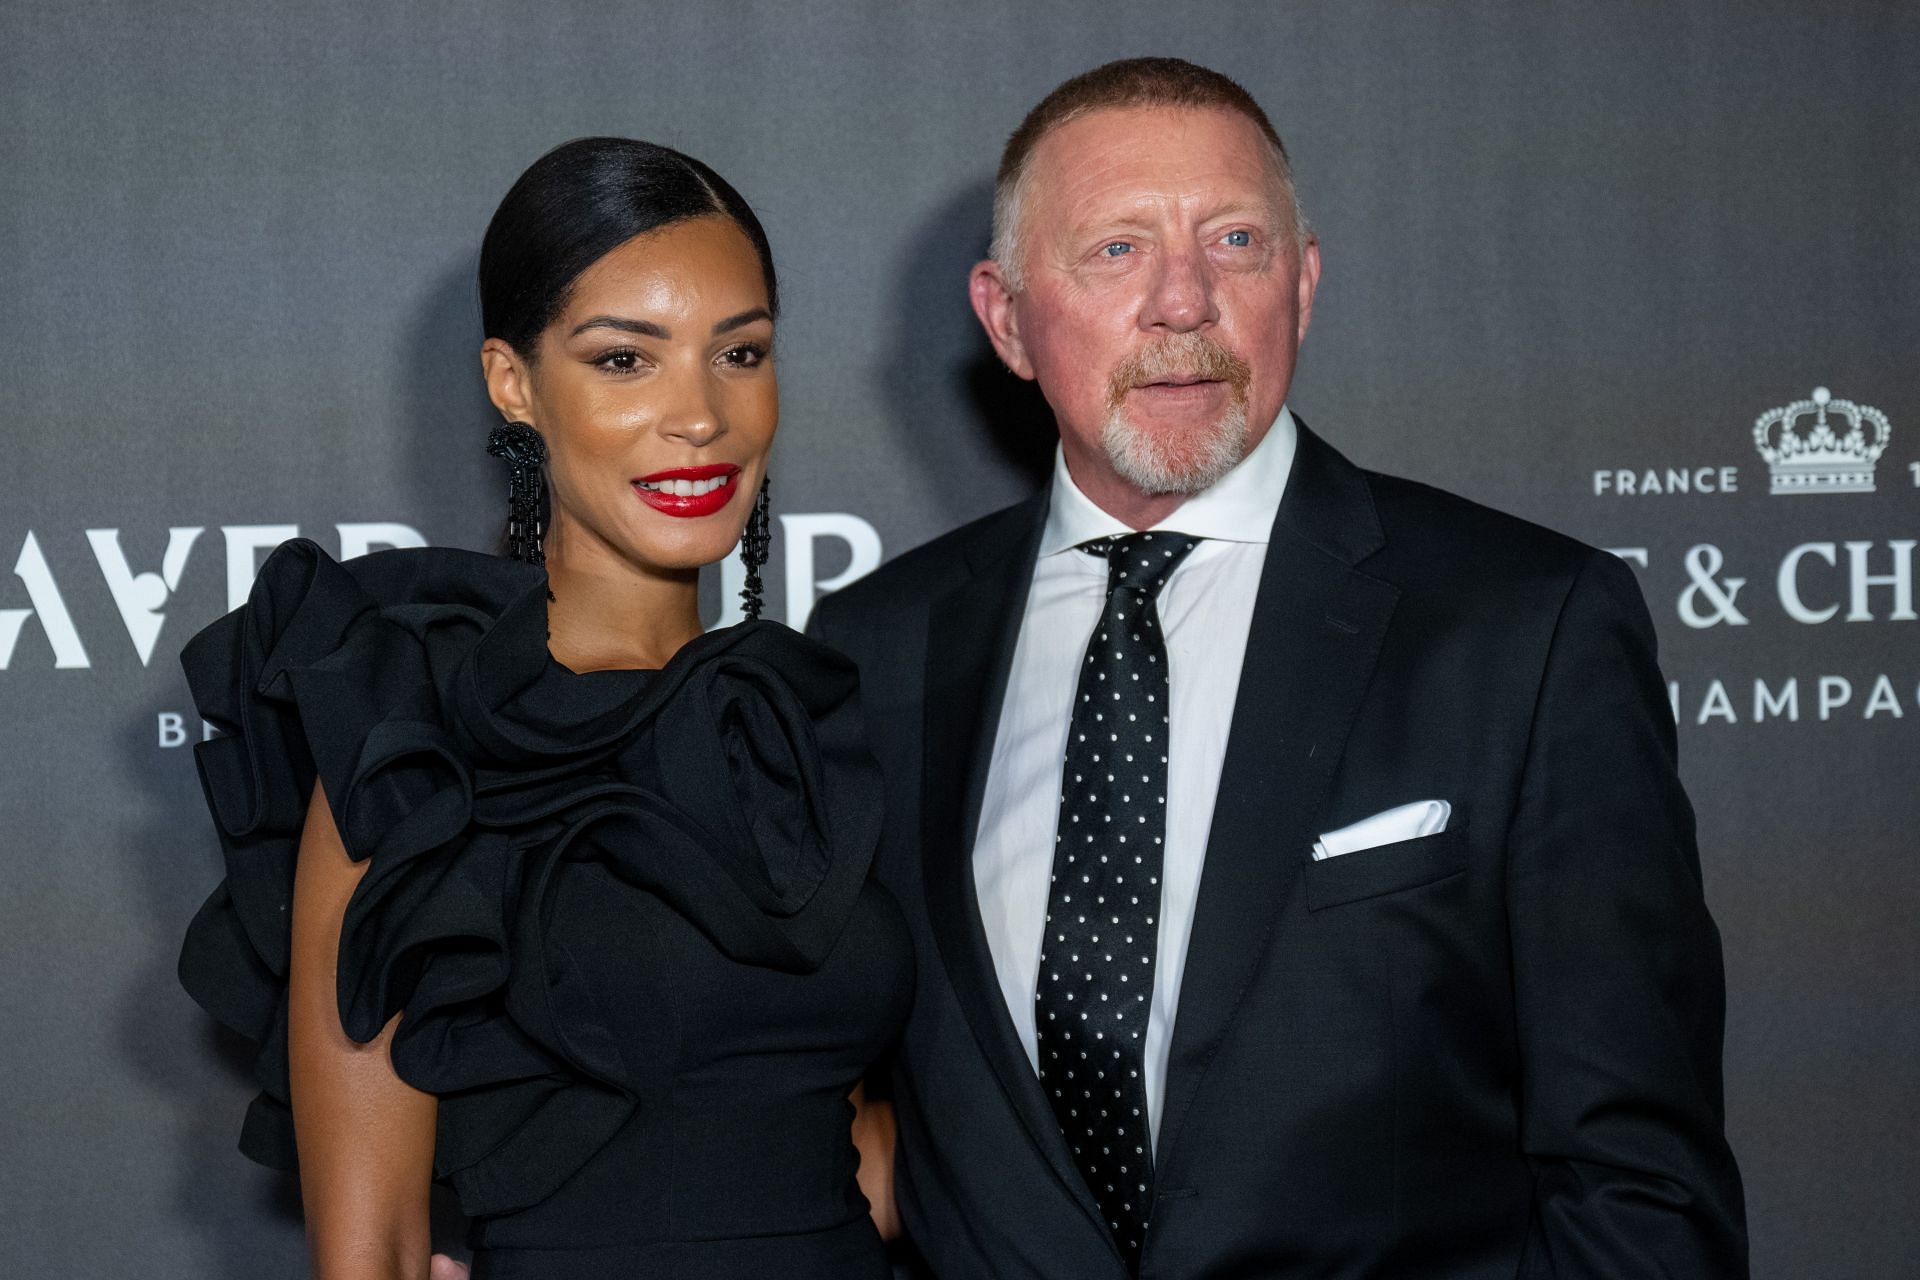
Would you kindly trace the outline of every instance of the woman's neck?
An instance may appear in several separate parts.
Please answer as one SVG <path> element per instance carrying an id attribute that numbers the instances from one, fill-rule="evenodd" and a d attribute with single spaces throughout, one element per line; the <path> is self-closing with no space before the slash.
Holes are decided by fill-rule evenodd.
<path id="1" fill-rule="evenodd" d="M 576 672 L 612 669 L 659 669 L 683 646 L 704 632 L 698 614 L 698 570 L 650 571 L 636 566 L 601 539 L 571 523 L 557 521 L 544 540 L 551 597 L 548 607 L 549 649 L 556 661 Z"/>

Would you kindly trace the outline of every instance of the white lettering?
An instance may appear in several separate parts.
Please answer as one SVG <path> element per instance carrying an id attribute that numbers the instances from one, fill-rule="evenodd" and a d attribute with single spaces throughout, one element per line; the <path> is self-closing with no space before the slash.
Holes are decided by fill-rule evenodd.
<path id="1" fill-rule="evenodd" d="M 1772 695 L 1764 679 L 1756 678 L 1754 682 L 1753 719 L 1755 723 L 1764 722 L 1770 714 L 1777 718 L 1783 715 L 1791 722 L 1798 722 L 1798 687 L 1797 678 L 1789 677 L 1777 698 Z"/>
<path id="2" fill-rule="evenodd" d="M 1725 623 L 1731 626 L 1748 625 L 1748 620 L 1736 606 L 1737 596 L 1747 579 L 1729 577 L 1722 583 L 1717 576 L 1725 564 L 1724 554 L 1716 545 L 1703 543 L 1690 548 L 1685 557 L 1685 565 L 1690 582 L 1677 599 L 1677 611 L 1682 621 L 1691 627 L 1702 629 Z"/>
<path id="3" fill-rule="evenodd" d="M 1809 554 L 1818 556 L 1830 565 L 1837 565 L 1836 547 L 1832 542 L 1821 543 L 1805 543 L 1792 548 L 1782 560 L 1777 577 L 1777 592 L 1783 608 L 1790 618 L 1804 624 L 1819 624 L 1829 620 L 1839 611 L 1837 605 L 1818 610 L 1807 608 L 1799 592 L 1797 572 L 1801 560 Z"/>
<path id="4" fill-rule="evenodd" d="M 56 669 L 89 668 L 89 660 L 33 531 L 28 531 L 13 570 L 27 590 L 32 608 L 0 609 L 0 671 L 8 668 L 24 624 L 28 618 L 37 615 L 54 654 Z"/>
<path id="5" fill-rule="evenodd" d="M 1729 723 L 1738 723 L 1732 704 L 1723 683 L 1716 678 L 1711 683 L 1696 720 L 1696 724 L 1704 725 L 1709 718 L 1723 718 Z"/>
<path id="6" fill-rule="evenodd" d="M 1830 675 L 1820 677 L 1819 688 L 1819 719 L 1824 722 L 1829 719 L 1832 712 L 1847 704 L 1851 697 L 1852 689 L 1850 681 L 1843 677 Z"/>
<path id="7" fill-rule="evenodd" d="M 258 571 L 257 552 L 277 547 L 280 543 L 299 536 L 298 525 L 238 525 L 221 527 L 226 545 L 226 563 L 229 611 L 245 603 Z"/>
<path id="8" fill-rule="evenodd" d="M 786 623 L 796 630 L 803 630 L 818 595 L 845 587 L 879 566 L 882 558 L 882 544 L 877 530 L 865 519 L 849 513 L 816 513 L 779 516 L 786 549 Z M 823 537 L 838 537 L 850 548 L 847 568 L 830 579 L 815 581 L 814 540 Z"/>
<path id="9" fill-rule="evenodd" d="M 162 610 L 170 594 L 176 590 L 192 548 L 204 529 L 197 527 L 171 527 L 160 573 L 133 572 L 119 544 L 119 529 L 87 530 L 86 535 L 143 667 L 148 664 L 165 619 Z"/>
<path id="10" fill-rule="evenodd" d="M 158 716 L 158 744 L 161 749 L 176 748 L 184 744 L 186 740 L 183 715 L 172 712 L 160 712 Z"/>
<path id="11" fill-rule="evenodd" d="M 398 548 L 405 547 L 423 547 L 428 545 L 426 538 L 412 526 L 391 522 L 368 522 L 364 523 L 340 523 L 336 525 L 339 537 L 341 559 L 345 560 L 366 554 L 378 547 Z"/>
<path id="12" fill-rule="evenodd" d="M 1611 491 L 1622 496 L 1644 496 L 1731 493 L 1737 492 L 1737 466 L 1673 467 L 1635 471 L 1623 468 L 1595 469 L 1592 473 L 1592 491 L 1595 496 L 1601 496 Z"/>
<path id="13" fill-rule="evenodd" d="M 1608 552 L 1626 561 L 1637 564 L 1642 568 L 1647 568 L 1649 564 L 1649 556 L 1647 547 L 1625 547 L 1621 548 L 1607 548 Z"/>
<path id="14" fill-rule="evenodd" d="M 1895 718 L 1903 718 L 1904 713 L 1889 677 L 1883 674 L 1876 679 L 1871 691 L 1868 703 L 1863 714 L 1863 719 L 1870 719 L 1880 710 L 1890 711 Z"/>
<path id="15" fill-rule="evenodd" d="M 1851 584 L 1850 608 L 1845 618 L 1848 622 L 1874 620 L 1867 604 L 1869 588 L 1877 586 L 1891 586 L 1893 590 L 1893 611 L 1887 615 L 1890 621 L 1911 621 L 1917 618 L 1913 605 L 1913 552 L 1916 540 L 1889 540 L 1887 545 L 1893 556 L 1893 572 L 1886 574 L 1870 574 L 1867 569 L 1867 556 L 1873 544 L 1866 541 L 1850 541 L 1844 544 L 1848 552 Z"/>
<path id="16" fill-rule="evenodd" d="M 1680 721 L 1680 686 L 1678 680 L 1669 680 L 1668 685 L 1668 690 L 1671 714 L 1676 724 Z"/>

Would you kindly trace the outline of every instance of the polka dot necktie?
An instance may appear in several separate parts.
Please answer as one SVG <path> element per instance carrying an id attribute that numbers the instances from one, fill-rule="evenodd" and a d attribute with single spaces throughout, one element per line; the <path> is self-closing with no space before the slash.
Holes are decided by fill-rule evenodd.
<path id="1" fill-rule="evenodd" d="M 1035 1006 L 1039 1077 L 1083 1176 L 1132 1271 L 1136 1273 L 1151 1205 L 1153 1170 L 1143 1059 L 1153 988 L 1165 819 L 1169 713 L 1168 662 L 1155 602 L 1167 579 L 1199 540 L 1181 534 L 1145 532 L 1086 543 L 1080 549 L 1109 560 L 1107 598 L 1080 669 L 1065 757 L 1055 848 Z"/>

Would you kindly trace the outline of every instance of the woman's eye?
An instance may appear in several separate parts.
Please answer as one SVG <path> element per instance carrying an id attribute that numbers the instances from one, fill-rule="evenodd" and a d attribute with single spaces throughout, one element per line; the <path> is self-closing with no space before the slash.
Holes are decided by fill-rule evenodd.
<path id="1" fill-rule="evenodd" d="M 1232 247 L 1248 247 L 1251 243 L 1251 232 L 1242 229 L 1229 232 L 1224 238 L 1226 243 Z"/>
<path id="2" fill-rule="evenodd" d="M 1103 246 L 1100 252 L 1110 258 L 1116 258 L 1133 252 L 1133 246 L 1125 242 L 1113 242 Z"/>
<path id="3" fill-rule="evenodd" d="M 722 353 L 721 359 L 724 364 L 736 368 L 753 368 L 762 363 L 767 355 L 767 350 L 763 345 L 749 343 L 731 347 Z"/>
<path id="4" fill-rule="evenodd" d="M 640 367 L 640 355 L 637 350 L 626 348 L 608 352 L 597 358 L 594 363 L 602 369 L 617 373 L 632 373 Z"/>

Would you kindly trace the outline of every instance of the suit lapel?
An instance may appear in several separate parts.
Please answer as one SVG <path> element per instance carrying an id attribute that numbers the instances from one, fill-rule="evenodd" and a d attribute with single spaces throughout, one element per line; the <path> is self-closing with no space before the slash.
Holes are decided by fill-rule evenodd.
<path id="1" fill-rule="evenodd" d="M 1177 1007 L 1156 1164 L 1169 1171 L 1182 1126 L 1215 1051 L 1268 948 L 1269 938 L 1315 836 L 1314 826 L 1383 641 L 1399 591 L 1353 567 L 1385 543 L 1364 474 L 1301 425 L 1299 445 L 1263 568 L 1228 740 Z"/>
<path id="2" fill-rule="evenodd" d="M 1009 517 L 999 536 L 977 545 L 968 556 L 968 577 L 931 606 L 925 691 L 923 826 L 924 875 L 932 930 L 952 986 L 982 1052 L 1033 1141 L 1069 1193 L 1097 1224 L 1100 1212 L 1072 1163 L 1068 1148 L 1014 1028 L 1004 1000 L 981 919 L 971 858 L 999 719 L 1047 509 L 1046 492 Z"/>

